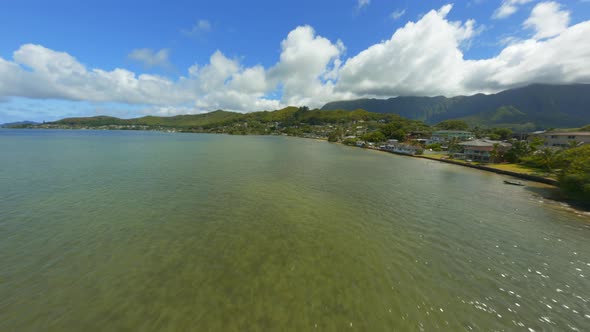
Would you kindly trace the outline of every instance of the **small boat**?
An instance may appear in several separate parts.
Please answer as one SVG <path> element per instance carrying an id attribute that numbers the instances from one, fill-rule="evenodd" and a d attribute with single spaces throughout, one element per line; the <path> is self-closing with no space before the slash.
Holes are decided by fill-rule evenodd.
<path id="1" fill-rule="evenodd" d="M 524 186 L 524 184 L 522 182 L 513 180 L 504 180 L 504 183 L 507 184 L 519 186 Z"/>

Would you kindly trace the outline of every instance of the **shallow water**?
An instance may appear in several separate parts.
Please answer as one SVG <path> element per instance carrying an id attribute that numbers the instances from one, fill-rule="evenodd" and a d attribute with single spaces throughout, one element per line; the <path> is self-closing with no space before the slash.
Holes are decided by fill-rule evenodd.
<path id="1" fill-rule="evenodd" d="M 0 130 L 0 331 L 127 330 L 158 331 L 199 330 L 237 331 L 256 330 L 390 331 L 395 330 L 587 330 L 590 325 L 590 218 L 548 203 L 536 193 L 544 189 L 503 185 L 504 177 L 442 163 L 374 152 L 311 140 L 282 137 L 238 137 L 234 136 L 113 131 Z"/>

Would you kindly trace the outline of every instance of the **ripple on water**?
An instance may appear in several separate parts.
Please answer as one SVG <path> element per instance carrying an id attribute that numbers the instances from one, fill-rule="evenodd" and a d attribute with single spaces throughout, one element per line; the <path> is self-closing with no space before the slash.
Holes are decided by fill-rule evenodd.
<path id="1" fill-rule="evenodd" d="M 10 163 L 3 163 L 0 188 L 10 188 L 0 201 L 0 259 L 1 293 L 0 330 L 189 330 L 197 325 L 204 330 L 346 330 L 509 330 L 515 328 L 540 330 L 583 329 L 588 323 L 586 263 L 579 260 L 590 255 L 589 229 L 578 225 L 581 218 L 566 211 L 538 204 L 522 191 L 507 190 L 498 176 L 456 167 L 338 146 L 276 137 L 239 137 L 200 135 L 158 135 L 117 132 L 101 136 L 53 137 L 0 140 L 0 150 Z"/>

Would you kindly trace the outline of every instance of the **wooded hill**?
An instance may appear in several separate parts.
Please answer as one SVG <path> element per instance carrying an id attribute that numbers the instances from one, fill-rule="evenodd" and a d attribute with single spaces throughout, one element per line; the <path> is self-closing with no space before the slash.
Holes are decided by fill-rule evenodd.
<path id="1" fill-rule="evenodd" d="M 429 124 L 433 124 L 450 119 L 463 119 L 472 126 L 497 127 L 505 127 L 514 129 L 518 131 L 531 131 L 539 129 L 566 127 L 578 127 L 583 124 L 590 124 L 590 84 L 556 85 L 535 84 L 526 87 L 513 89 L 490 95 L 478 94 L 471 96 L 460 96 L 448 98 L 443 96 L 431 97 L 400 97 L 385 99 L 365 99 L 331 102 L 323 106 L 322 110 L 342 109 L 347 110 L 364 109 L 370 112 L 385 113 L 394 113 L 406 118 L 423 121 Z"/>
<path id="2" fill-rule="evenodd" d="M 343 125 L 349 125 L 356 122 L 363 121 L 377 125 L 394 122 L 409 130 L 426 130 L 430 127 L 419 121 L 406 119 L 394 114 L 373 113 L 362 110 L 347 111 L 343 110 L 322 111 L 318 109 L 310 110 L 306 107 L 289 107 L 279 110 L 248 113 L 238 113 L 219 110 L 209 113 L 189 115 L 181 115 L 169 117 L 148 116 L 130 119 L 122 119 L 114 117 L 104 116 L 68 118 L 31 127 L 91 128 L 115 126 L 125 127 L 119 129 L 128 129 L 133 126 L 150 128 L 174 128 L 183 131 L 210 132 L 234 132 L 228 131 L 230 127 L 243 132 L 236 132 L 244 134 L 263 134 L 269 132 L 269 128 L 277 127 L 286 128 L 298 128 L 302 126 Z"/>

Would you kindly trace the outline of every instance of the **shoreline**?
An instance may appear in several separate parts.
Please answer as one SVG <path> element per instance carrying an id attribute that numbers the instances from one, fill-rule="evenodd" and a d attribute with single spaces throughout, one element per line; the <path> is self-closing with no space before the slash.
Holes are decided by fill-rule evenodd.
<path id="1" fill-rule="evenodd" d="M 481 171 L 498 174 L 499 175 L 508 175 L 516 178 L 549 186 L 554 192 L 550 195 L 539 195 L 540 197 L 551 201 L 557 206 L 559 205 L 561 209 L 568 210 L 581 216 L 585 216 L 590 217 L 590 208 L 582 205 L 575 201 L 562 196 L 560 194 L 557 180 L 529 174 L 521 173 L 498 169 L 481 165 L 467 164 L 452 160 L 439 159 L 421 155 L 412 155 L 371 148 L 362 148 L 368 150 L 392 154 L 400 156 L 411 157 L 419 159 L 430 160 L 475 169 Z M 336 143 L 351 147 L 355 147 L 340 143 Z"/>
<path id="2" fill-rule="evenodd" d="M 489 172 L 501 175 L 505 175 L 524 180 L 539 183 L 553 187 L 554 189 L 558 189 L 558 184 L 557 180 L 539 176 L 499 169 L 482 165 L 468 164 L 452 160 L 435 158 L 429 157 L 425 155 L 413 155 L 383 150 L 375 148 L 360 148 L 362 149 L 369 150 L 403 156 L 429 160 L 475 169 L 486 172 Z M 223 133 L 209 133 L 187 132 L 173 132 L 175 133 L 227 135 L 232 136 L 263 136 L 290 137 L 311 140 L 320 142 L 333 143 L 353 148 L 357 147 L 344 144 L 341 142 L 330 142 L 326 139 L 322 138 L 281 135 L 235 135 Z M 568 208 L 586 215 L 590 212 L 590 208 L 578 204 L 574 201 L 561 197 L 543 197 L 559 204 L 566 204 Z M 120 129 L 89 129 L 69 128 L 61 130 L 75 130 L 120 131 Z M 8 129 L 39 129 L 46 130 L 51 128 L 5 128 Z M 134 130 L 132 131 L 163 132 L 159 130 Z"/>
<path id="3" fill-rule="evenodd" d="M 425 155 L 415 155 L 399 153 L 373 148 L 361 148 L 364 149 L 378 151 L 397 155 L 431 160 L 466 167 L 472 168 L 488 172 L 492 172 L 498 174 L 512 176 L 521 179 L 545 184 L 553 186 L 557 186 L 558 182 L 552 179 L 534 175 L 498 169 L 481 165 L 469 164 L 447 159 L 432 158 Z M 339 144 L 351 147 L 357 147 L 344 144 L 341 142 L 329 142 L 327 138 L 307 137 L 284 135 L 233 135 L 225 133 L 211 133 L 205 132 L 201 133 L 197 132 L 174 132 L 172 133 L 207 134 L 225 135 L 236 136 L 266 136 L 287 137 L 291 137 Z M 71 128 L 61 128 L 57 130 L 81 130 L 112 131 L 121 131 L 121 129 L 93 129 Z M 157 130 L 151 130 L 135 129 L 133 131 L 161 132 L 168 133 L 167 131 Z M 54 128 L 2 128 L 5 129 L 40 129 L 45 130 Z"/>
<path id="4" fill-rule="evenodd" d="M 414 155 L 402 153 L 398 153 L 390 151 L 373 148 L 362 148 L 364 149 L 387 153 L 396 155 L 430 160 L 445 163 L 466 167 L 476 169 L 487 172 L 490 172 L 502 175 L 508 175 L 517 178 L 529 181 L 540 183 L 551 186 L 558 187 L 558 181 L 550 178 L 529 174 L 516 172 L 489 167 L 484 165 L 476 164 L 470 164 L 448 159 L 442 159 L 430 157 L 426 155 Z M 338 142 L 338 144 L 349 146 L 344 144 Z"/>
<path id="5" fill-rule="evenodd" d="M 516 172 L 489 167 L 484 165 L 470 164 L 460 162 L 452 160 L 432 158 L 427 156 L 421 155 L 414 155 L 413 157 L 425 159 L 433 160 L 456 165 L 472 168 L 503 175 L 507 175 L 524 180 L 536 182 L 558 187 L 558 181 L 553 179 L 548 178 L 534 175 Z"/>

